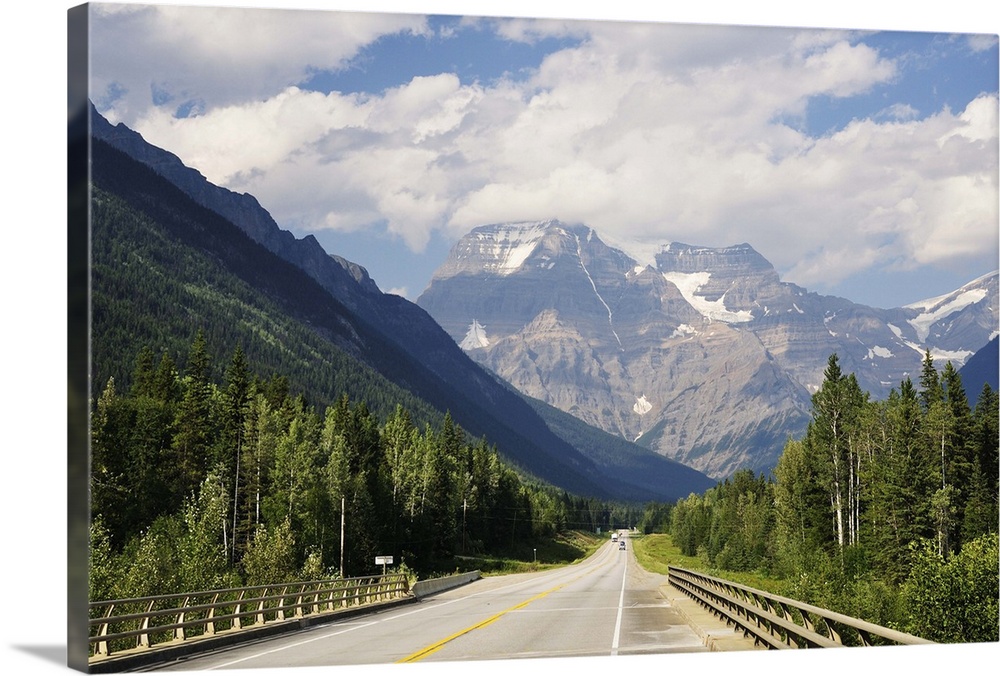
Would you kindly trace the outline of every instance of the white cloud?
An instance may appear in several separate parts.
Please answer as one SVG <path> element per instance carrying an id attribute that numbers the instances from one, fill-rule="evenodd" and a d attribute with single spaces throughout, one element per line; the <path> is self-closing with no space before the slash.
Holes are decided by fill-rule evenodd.
<path id="1" fill-rule="evenodd" d="M 968 42 L 970 49 L 976 52 L 983 52 L 996 46 L 998 41 L 998 36 L 995 34 L 977 34 L 968 36 Z"/>
<path id="2" fill-rule="evenodd" d="M 153 103 L 169 103 L 169 111 L 193 101 L 205 109 L 264 100 L 289 86 L 302 82 L 315 69 L 340 69 L 362 47 L 382 35 L 404 32 L 422 34 L 427 31 L 425 19 L 415 15 L 223 7 L 156 5 L 123 6 L 94 3 L 91 26 L 93 87 L 95 99 L 105 98 L 105 112 L 110 119 L 132 125 Z"/>
<path id="3" fill-rule="evenodd" d="M 548 55 L 531 78 L 465 86 L 449 72 L 417 78 L 385 92 L 365 95 L 319 94 L 288 86 L 294 77 L 284 72 L 241 92 L 223 88 L 197 117 L 177 120 L 168 106 L 131 111 L 138 129 L 152 142 L 167 147 L 217 182 L 256 195 L 285 227 L 350 231 L 377 224 L 420 252 L 436 229 L 453 238 L 484 222 L 549 218 L 584 222 L 616 241 L 648 247 L 674 239 L 717 247 L 747 240 L 797 283 L 831 282 L 887 261 L 899 266 L 953 261 L 972 252 L 996 249 L 997 195 L 997 96 L 982 96 L 960 111 L 944 110 L 923 119 L 906 101 L 891 102 L 873 119 L 859 119 L 827 137 L 809 137 L 799 124 L 814 97 L 847 98 L 895 80 L 898 67 L 850 32 L 605 22 L 477 21 L 471 31 L 494 25 L 511 39 L 532 40 L 545 35 L 585 36 L 578 46 Z M 321 62 L 333 68 L 380 32 L 426 30 L 420 21 L 383 18 L 314 30 L 291 20 L 278 32 L 303 36 L 291 59 L 261 36 L 254 55 L 227 41 L 234 62 L 259 70 L 278 62 L 289 73 Z M 194 64 L 221 47 L 207 44 L 194 21 L 183 20 L 171 29 L 177 41 L 196 33 L 184 62 Z M 311 47 L 312 37 L 332 30 L 355 37 L 332 53 Z M 181 78 L 161 80 L 174 91 L 200 92 L 201 81 L 180 67 Z M 146 36 L 153 18 L 138 12 L 125 17 L 143 17 Z"/>

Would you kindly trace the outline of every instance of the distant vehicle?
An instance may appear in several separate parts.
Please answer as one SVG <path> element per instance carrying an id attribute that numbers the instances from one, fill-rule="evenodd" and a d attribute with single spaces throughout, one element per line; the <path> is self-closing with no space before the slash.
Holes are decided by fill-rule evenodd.
<path id="1" fill-rule="evenodd" d="M 625 550 L 626 548 L 625 541 L 623 540 L 619 542 L 619 550 Z"/>
<path id="2" fill-rule="evenodd" d="M 616 533 L 613 533 L 611 538 L 613 542 L 617 542 L 619 540 L 619 536 L 618 532 L 614 532 Z"/>

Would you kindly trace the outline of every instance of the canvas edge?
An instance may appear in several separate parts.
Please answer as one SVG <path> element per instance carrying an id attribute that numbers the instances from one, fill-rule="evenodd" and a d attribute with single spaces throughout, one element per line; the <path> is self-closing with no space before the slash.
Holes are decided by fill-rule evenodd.
<path id="1" fill-rule="evenodd" d="M 67 458 L 67 667 L 88 672 L 89 536 L 90 514 L 89 484 L 90 466 L 89 384 L 90 362 L 89 328 L 90 308 L 89 148 L 89 6 L 85 4 L 70 8 L 67 13 L 67 91 L 68 95 L 67 180 L 67 364 L 68 371 Z"/>

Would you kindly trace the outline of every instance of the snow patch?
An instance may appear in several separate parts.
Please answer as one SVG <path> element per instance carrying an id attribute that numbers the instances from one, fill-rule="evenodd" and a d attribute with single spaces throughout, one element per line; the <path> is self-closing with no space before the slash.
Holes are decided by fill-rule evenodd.
<path id="1" fill-rule="evenodd" d="M 636 399 L 636 402 L 633 406 L 634 412 L 641 416 L 647 413 L 652 409 L 652 405 L 644 395 Z"/>
<path id="2" fill-rule="evenodd" d="M 894 356 L 890 349 L 876 345 L 876 346 L 868 350 L 868 353 L 866 359 L 871 360 L 875 358 L 876 356 L 885 359 L 890 358 Z"/>
<path id="3" fill-rule="evenodd" d="M 489 261 L 484 267 L 488 271 L 505 276 L 517 271 L 534 250 L 552 223 L 550 220 L 541 222 L 512 224 L 499 226 L 487 232 L 476 233 L 476 239 L 480 242 L 482 255 Z"/>
<path id="4" fill-rule="evenodd" d="M 681 337 L 691 335 L 695 335 L 699 332 L 688 324 L 680 324 L 673 332 L 670 337 Z"/>
<path id="5" fill-rule="evenodd" d="M 489 346 L 490 342 L 483 326 L 475 319 L 474 319 L 465 336 L 459 345 L 462 349 L 467 351 L 471 350 L 484 348 Z"/>
<path id="6" fill-rule="evenodd" d="M 950 361 L 956 366 L 962 366 L 966 360 L 974 354 L 974 351 L 962 350 L 945 350 L 937 348 L 929 348 L 932 359 L 936 362 L 944 363 Z"/>
<path id="7" fill-rule="evenodd" d="M 747 322 L 753 320 L 753 316 L 750 311 L 744 310 L 734 312 L 727 309 L 724 302 L 725 294 L 714 302 L 696 294 L 710 279 L 712 273 L 706 272 L 691 273 L 667 272 L 662 275 L 667 281 L 674 284 L 688 303 L 709 320 L 731 323 Z"/>
<path id="8" fill-rule="evenodd" d="M 919 315 L 907 321 L 916 331 L 919 342 L 926 342 L 931 326 L 940 320 L 950 315 L 984 299 L 989 291 L 981 288 L 963 291 L 953 296 L 951 294 L 908 306 L 906 308 L 910 309 L 923 310 Z"/>

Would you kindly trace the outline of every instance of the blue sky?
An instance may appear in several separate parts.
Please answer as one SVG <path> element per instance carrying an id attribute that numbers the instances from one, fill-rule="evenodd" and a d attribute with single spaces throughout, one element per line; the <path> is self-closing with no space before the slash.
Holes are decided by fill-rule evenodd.
<path id="1" fill-rule="evenodd" d="M 248 10 L 96 5 L 92 95 L 103 115 L 130 126 L 222 185 L 255 195 L 282 226 L 300 236 L 313 233 L 327 250 L 364 265 L 382 289 L 416 299 L 457 238 L 478 224 L 551 218 L 585 223 L 644 263 L 670 240 L 715 247 L 747 241 L 772 262 L 786 281 L 880 307 L 894 307 L 948 291 L 997 268 L 997 39 L 991 32 L 933 32 L 883 18 L 881 24 L 834 22 L 839 28 L 798 28 L 764 25 L 712 25 L 681 16 L 678 22 L 589 19 L 548 10 L 549 19 L 462 17 L 460 12 L 418 14 Z"/>
<path id="2" fill-rule="evenodd" d="M 361 48 L 345 68 L 338 70 L 317 70 L 301 87 L 326 93 L 333 91 L 378 93 L 390 88 L 404 85 L 416 76 L 431 76 L 445 72 L 456 73 L 463 85 L 492 82 L 504 77 L 526 79 L 546 54 L 578 44 L 580 40 L 569 37 L 545 37 L 533 43 L 515 42 L 502 38 L 486 26 L 463 25 L 462 17 L 433 15 L 426 18 L 430 35 L 417 35 L 410 33 L 387 35 Z"/>

